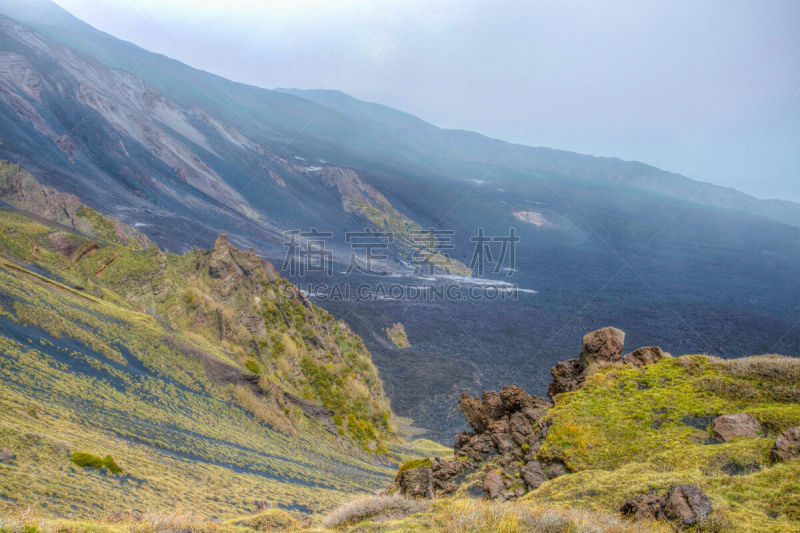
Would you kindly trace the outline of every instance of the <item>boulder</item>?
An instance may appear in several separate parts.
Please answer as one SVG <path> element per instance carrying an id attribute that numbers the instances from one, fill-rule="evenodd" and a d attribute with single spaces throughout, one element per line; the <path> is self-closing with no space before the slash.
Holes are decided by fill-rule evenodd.
<path id="1" fill-rule="evenodd" d="M 625 337 L 625 333 L 617 328 L 609 327 L 605 327 L 586 334 L 583 338 L 580 359 L 581 366 L 585 368 L 598 363 L 614 363 L 620 361 Z"/>
<path id="2" fill-rule="evenodd" d="M 619 510 L 623 515 L 638 518 L 656 518 L 660 509 L 662 502 L 662 497 L 655 493 L 647 493 L 638 495 L 624 503 Z"/>
<path id="3" fill-rule="evenodd" d="M 623 355 L 622 360 L 626 363 L 637 367 L 644 366 L 654 363 L 659 360 L 665 358 L 672 358 L 671 354 L 663 351 L 659 346 L 645 346 L 637 349 L 627 354 Z"/>
<path id="4" fill-rule="evenodd" d="M 770 454 L 773 461 L 777 462 L 784 461 L 795 460 L 800 458 L 800 427 L 793 427 L 786 430 L 778 436 L 771 450 Z"/>
<path id="5" fill-rule="evenodd" d="M 491 434 L 509 433 L 509 422 L 507 418 L 501 418 L 490 423 L 486 431 Z"/>
<path id="6" fill-rule="evenodd" d="M 532 490 L 538 487 L 547 480 L 547 478 L 542 469 L 541 463 L 537 461 L 529 461 L 522 467 L 521 472 L 523 478 L 529 490 Z"/>
<path id="7" fill-rule="evenodd" d="M 490 499 L 496 499 L 501 496 L 504 489 L 503 479 L 499 470 L 493 470 L 488 472 L 483 483 L 483 489 L 486 496 Z"/>
<path id="8" fill-rule="evenodd" d="M 762 430 L 761 425 L 758 420 L 746 413 L 736 413 L 723 415 L 716 418 L 712 421 L 711 428 L 714 437 L 726 442 L 738 437 L 750 437 L 757 436 Z"/>
<path id="9" fill-rule="evenodd" d="M 559 361 L 551 368 L 550 372 L 553 380 L 548 387 L 547 394 L 552 400 L 557 394 L 574 391 L 578 389 L 585 379 L 584 368 L 579 359 L 575 358 L 564 361 Z"/>
<path id="10" fill-rule="evenodd" d="M 517 445 L 521 445 L 528 440 L 528 437 L 535 433 L 535 429 L 527 417 L 522 412 L 517 412 L 512 414 L 509 421 L 509 429 L 512 439 Z"/>
<path id="11" fill-rule="evenodd" d="M 548 410 L 543 408 L 525 408 L 522 412 L 528 419 L 532 425 L 537 428 L 539 427 L 539 420 L 543 418 L 547 414 Z"/>
<path id="12" fill-rule="evenodd" d="M 509 430 L 512 432 L 519 432 L 525 435 L 532 434 L 535 430 L 529 418 L 521 412 L 517 412 L 512 414 L 509 420 Z"/>
<path id="13" fill-rule="evenodd" d="M 472 438 L 476 434 L 469 432 L 463 432 L 457 434 L 454 446 L 454 454 L 458 456 L 458 452 L 467 446 Z"/>
<path id="14" fill-rule="evenodd" d="M 418 466 L 399 471 L 396 477 L 396 483 L 399 490 L 403 496 L 420 498 L 431 497 L 433 485 L 431 462 L 425 461 Z"/>
<path id="15" fill-rule="evenodd" d="M 567 474 L 569 471 L 564 463 L 560 461 L 554 461 L 546 464 L 544 469 L 548 479 L 552 479 L 559 476 Z"/>
<path id="16" fill-rule="evenodd" d="M 459 398 L 457 406 L 459 410 L 465 417 L 470 425 L 476 433 L 483 433 L 487 428 L 483 414 L 482 401 L 469 395 L 463 391 Z"/>
<path id="17" fill-rule="evenodd" d="M 675 485 L 670 487 L 662 498 L 658 517 L 674 521 L 680 526 L 686 527 L 694 525 L 709 515 L 712 510 L 712 504 L 707 495 L 698 487 L 694 485 Z"/>

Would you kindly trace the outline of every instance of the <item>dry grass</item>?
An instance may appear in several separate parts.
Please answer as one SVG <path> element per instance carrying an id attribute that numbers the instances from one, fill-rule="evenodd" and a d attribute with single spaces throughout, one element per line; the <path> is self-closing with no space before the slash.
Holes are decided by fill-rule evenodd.
<path id="1" fill-rule="evenodd" d="M 449 502 L 444 502 L 433 509 L 434 525 L 436 531 L 473 533 L 501 531 L 505 533 L 523 532 L 562 533 L 601 533 L 666 532 L 671 530 L 666 524 L 649 521 L 638 521 L 634 522 L 621 518 L 617 515 L 578 508 L 563 509 L 549 505 L 530 502 L 512 502 L 500 503 L 483 500 L 456 500 Z"/>
<path id="2" fill-rule="evenodd" d="M 769 354 L 726 360 L 722 364 L 724 369 L 735 376 L 746 378 L 758 378 L 793 385 L 800 387 L 800 359 L 774 354 Z"/>
<path id="3" fill-rule="evenodd" d="M 57 518 L 44 518 L 29 506 L 26 510 L 0 517 L 0 531 L 7 533 L 150 533 L 165 531 L 191 531 L 197 533 L 251 533 L 255 531 L 281 531 L 298 529 L 298 521 L 287 512 L 280 509 L 270 509 L 261 513 L 240 518 L 224 521 L 208 518 L 192 512 L 187 512 L 179 508 L 169 512 L 134 512 L 121 513 L 117 516 L 111 515 L 102 520 L 94 521 L 81 521 Z"/>
<path id="4" fill-rule="evenodd" d="M 234 388 L 233 393 L 236 400 L 243 408 L 252 413 L 257 420 L 285 434 L 293 435 L 297 432 L 290 421 L 282 410 L 273 399 L 267 399 L 258 397 L 252 390 L 245 386 L 239 385 Z"/>
<path id="5" fill-rule="evenodd" d="M 394 494 L 395 495 L 371 496 L 352 501 L 342 505 L 328 514 L 323 521 L 324 527 L 335 528 L 356 524 L 360 522 L 382 516 L 394 518 L 401 518 L 410 514 L 425 511 L 431 503 L 426 500 L 418 500 L 410 499 Z"/>

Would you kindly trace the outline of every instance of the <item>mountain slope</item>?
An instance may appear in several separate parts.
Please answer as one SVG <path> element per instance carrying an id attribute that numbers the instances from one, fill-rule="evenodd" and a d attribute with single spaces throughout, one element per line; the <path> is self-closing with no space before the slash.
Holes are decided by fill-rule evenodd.
<path id="1" fill-rule="evenodd" d="M 0 21 L 0 118 L 0 156 L 29 169 L 45 184 L 78 196 L 90 207 L 135 227 L 163 249 L 179 252 L 212 247 L 221 231 L 230 242 L 284 265 L 288 247 L 282 230 L 330 232 L 324 246 L 333 259 L 331 274 L 285 272 L 315 303 L 348 320 L 372 353 L 397 413 L 414 416 L 444 443 L 464 424 L 458 417 L 446 416 L 462 388 L 494 388 L 509 381 L 543 394 L 548 382 L 547 369 L 571 349 L 574 338 L 603 323 L 615 323 L 639 336 L 637 344 L 659 344 L 676 353 L 708 352 L 728 357 L 751 353 L 798 353 L 797 318 L 800 295 L 800 228 L 746 210 L 790 220 L 764 202 L 752 208 L 726 200 L 727 192 L 639 164 L 507 144 L 472 133 L 444 131 L 399 112 L 332 93 L 269 91 L 230 82 L 144 50 L 94 30 L 45 0 L 30 3 L 0 2 L 0 11 L 22 18 L 29 27 L 4 17 Z M 514 264 L 492 265 L 472 281 L 418 272 L 409 263 L 411 229 L 450 231 L 449 270 L 463 274 L 473 266 L 476 233 L 502 238 L 513 228 L 519 239 Z M 363 260 L 363 251 L 348 242 L 347 233 L 366 230 L 398 232 L 376 275 L 344 275 L 353 258 Z M 402 322 L 413 346 L 401 349 L 385 341 L 384 329 Z M 411 290 L 436 290 L 453 287 L 457 296 L 439 302 L 404 296 Z M 500 284 L 513 299 L 470 297 L 467 290 Z M 366 298 L 342 296 L 346 288 L 365 287 Z M 400 298 L 385 297 L 393 287 L 405 291 Z M 428 264 L 448 265 L 430 252 Z"/>
<path id="2" fill-rule="evenodd" d="M 236 83 L 187 66 L 161 55 L 151 53 L 92 28 L 48 0 L 36 0 L 25 5 L 5 0 L 0 5 L 0 11 L 77 50 L 96 58 L 107 65 L 134 73 L 182 106 L 203 109 L 223 120 L 233 122 L 256 142 L 272 141 L 285 146 L 293 145 L 346 166 L 387 160 L 419 167 L 438 168 L 448 174 L 462 172 L 464 163 L 489 162 L 507 167 L 509 171 L 541 173 L 554 172 L 566 177 L 639 189 L 711 206 L 735 209 L 800 226 L 800 204 L 775 200 L 762 201 L 729 188 L 696 181 L 640 163 L 588 156 L 547 148 L 536 148 L 510 144 L 471 132 L 439 129 L 417 118 L 387 107 L 360 101 L 335 91 L 281 89 L 272 91 Z"/>
<path id="3" fill-rule="evenodd" d="M 0 198 L 17 209 L 0 208 L 0 323 L 3 445 L 5 455 L 0 491 L 5 509 L 49 495 L 40 505 L 47 513 L 94 515 L 126 506 L 168 510 L 179 504 L 183 509 L 230 516 L 251 508 L 254 500 L 267 500 L 286 508 L 308 512 L 326 508 L 356 492 L 373 489 L 386 481 L 387 469 L 386 445 L 394 439 L 388 424 L 390 414 L 380 381 L 362 342 L 340 321 L 313 305 L 253 252 L 241 252 L 220 237 L 211 251 L 195 250 L 180 256 L 162 252 L 131 227 L 125 228 L 81 204 L 78 199 L 38 185 L 33 177 L 16 165 L 0 165 Z M 75 227 L 33 219 L 19 208 L 44 213 L 48 205 L 71 205 L 65 218 L 75 220 Z M 75 454 L 111 455 L 123 472 L 79 468 Z"/>

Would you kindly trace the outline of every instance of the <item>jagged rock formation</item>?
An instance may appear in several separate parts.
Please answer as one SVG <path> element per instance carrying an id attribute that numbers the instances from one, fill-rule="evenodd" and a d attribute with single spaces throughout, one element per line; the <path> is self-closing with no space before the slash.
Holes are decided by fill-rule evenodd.
<path id="1" fill-rule="evenodd" d="M 552 420 L 547 412 L 554 405 L 544 398 L 530 395 L 518 386 L 509 385 L 498 391 L 484 391 L 479 399 L 464 392 L 458 399 L 458 408 L 474 431 L 461 433 L 456 436 L 453 459 L 434 458 L 431 464 L 423 463 L 401 466 L 402 477 L 399 473 L 394 486 L 403 494 L 416 496 L 453 494 L 463 486 L 478 487 L 487 498 L 504 500 L 515 499 L 536 488 L 546 481 L 570 472 L 567 465 L 557 458 L 540 456 L 539 451 Z M 550 396 L 578 389 L 594 367 L 603 365 L 624 364 L 643 366 L 671 356 L 656 346 L 643 347 L 622 357 L 625 333 L 619 329 L 607 327 L 589 333 L 583 337 L 582 349 L 579 357 L 558 363 L 552 368 L 553 382 L 547 391 Z M 419 483 L 410 483 L 408 479 L 431 479 L 431 488 L 422 492 L 418 487 Z M 417 471 L 412 476 L 406 473 L 412 470 Z"/>
<path id="2" fill-rule="evenodd" d="M 494 499 L 514 499 L 537 487 L 546 480 L 566 472 L 564 465 L 558 462 L 541 463 L 536 457 L 541 441 L 546 435 L 547 424 L 543 419 L 551 405 L 544 398 L 532 396 L 517 386 L 506 386 L 499 392 L 486 390 L 480 399 L 462 393 L 457 406 L 467 419 L 474 431 L 458 434 L 452 459 L 435 458 L 430 464 L 424 463 L 416 464 L 411 468 L 401 468 L 403 475 L 398 474 L 397 487 L 402 494 L 420 496 L 425 495 L 417 487 L 420 483 L 412 483 L 407 480 L 431 479 L 431 495 L 444 495 L 454 493 L 461 485 L 468 484 L 481 487 L 487 497 Z"/>

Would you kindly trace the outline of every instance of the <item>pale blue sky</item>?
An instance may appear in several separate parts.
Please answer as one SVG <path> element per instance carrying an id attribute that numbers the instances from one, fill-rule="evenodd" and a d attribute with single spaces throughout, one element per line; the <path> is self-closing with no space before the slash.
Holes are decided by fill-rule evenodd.
<path id="1" fill-rule="evenodd" d="M 655 1 L 651 0 L 572 1 L 384 0 L 380 1 L 266 0 L 168 0 L 56 0 L 62 7 L 101 30 L 195 66 L 236 80 L 268 88 L 281 87 L 338 89 L 359 98 L 399 108 L 443 127 L 471 129 L 504 140 L 643 161 L 693 178 L 734 187 L 757 196 L 800 200 L 800 0 Z"/>

